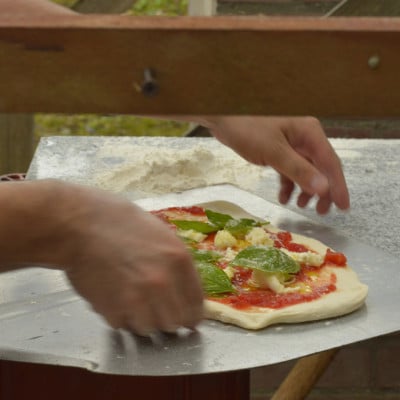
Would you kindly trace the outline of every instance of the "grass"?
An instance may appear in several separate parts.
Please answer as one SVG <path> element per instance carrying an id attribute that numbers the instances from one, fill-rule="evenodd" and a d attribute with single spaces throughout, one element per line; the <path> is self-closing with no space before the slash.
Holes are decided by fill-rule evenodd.
<path id="1" fill-rule="evenodd" d="M 35 136 L 38 141 L 42 136 L 65 135 L 96 135 L 119 136 L 182 136 L 188 129 L 189 125 L 185 123 L 147 118 L 141 118 L 133 116 L 124 116 L 120 115 L 112 116 L 95 115 L 91 114 L 78 115 L 44 114 L 37 114 L 35 117 Z M 132 16 L 139 15 L 156 15 L 160 16 L 183 15 L 187 12 L 187 0 L 137 0 L 127 14 Z M 69 7 L 73 7 L 77 0 L 51 0 L 57 3 Z"/>

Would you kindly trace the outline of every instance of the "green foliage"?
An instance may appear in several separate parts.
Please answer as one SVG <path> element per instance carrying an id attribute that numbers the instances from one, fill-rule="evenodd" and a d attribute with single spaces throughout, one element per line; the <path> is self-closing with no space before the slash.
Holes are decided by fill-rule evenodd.
<path id="1" fill-rule="evenodd" d="M 42 136 L 63 135 L 91 135 L 95 136 L 99 135 L 116 136 L 182 136 L 188 128 L 188 124 L 174 121 L 145 118 L 141 118 L 133 116 L 120 115 L 114 116 L 102 116 L 88 114 L 78 115 L 40 114 L 35 115 L 35 130 L 37 138 Z"/>
<path id="2" fill-rule="evenodd" d="M 187 13 L 188 0 L 137 0 L 133 6 L 131 12 L 134 15 L 183 15 Z"/>

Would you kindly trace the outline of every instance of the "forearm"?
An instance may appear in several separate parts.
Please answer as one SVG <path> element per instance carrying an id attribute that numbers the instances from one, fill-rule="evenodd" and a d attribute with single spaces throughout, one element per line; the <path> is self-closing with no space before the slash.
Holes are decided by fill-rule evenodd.
<path id="1" fill-rule="evenodd" d="M 68 231 L 66 218 L 70 218 L 73 207 L 68 200 L 63 199 L 64 186 L 56 181 L 49 181 L 23 182 L 7 182 L 0 184 L 0 206 L 2 211 L 0 215 L 0 271 L 8 270 L 36 264 L 51 266 L 57 265 L 66 266 L 67 256 L 71 251 L 72 242 L 74 235 Z"/>
<path id="2" fill-rule="evenodd" d="M 0 0 L 0 15 L 23 15 L 28 17 L 32 17 L 46 15 L 76 15 L 76 13 L 72 11 L 65 7 L 56 4 L 46 0 Z"/>

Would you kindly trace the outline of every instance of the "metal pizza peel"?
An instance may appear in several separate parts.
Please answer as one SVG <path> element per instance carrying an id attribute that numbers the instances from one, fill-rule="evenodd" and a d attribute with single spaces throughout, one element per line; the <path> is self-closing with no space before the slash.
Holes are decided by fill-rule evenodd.
<path id="1" fill-rule="evenodd" d="M 338 251 L 345 253 L 351 266 L 357 273 L 361 281 L 370 287 L 365 306 L 353 313 L 342 317 L 300 324 L 281 324 L 258 331 L 251 331 L 214 321 L 203 321 L 196 332 L 182 330 L 176 335 L 163 336 L 156 343 L 148 339 L 136 337 L 126 332 L 111 330 L 70 287 L 61 272 L 36 268 L 4 274 L 0 278 L 0 359 L 80 367 L 88 370 L 112 374 L 147 376 L 163 376 L 201 374 L 254 368 L 296 359 L 400 330 L 400 320 L 396 318 L 400 284 L 399 263 L 396 257 L 346 236 L 332 228 L 316 223 L 305 217 L 231 185 L 218 185 L 171 194 L 137 200 L 138 205 L 148 210 L 172 206 L 193 204 L 219 200 L 233 202 L 253 215 L 270 220 L 276 226 L 316 238 Z"/>

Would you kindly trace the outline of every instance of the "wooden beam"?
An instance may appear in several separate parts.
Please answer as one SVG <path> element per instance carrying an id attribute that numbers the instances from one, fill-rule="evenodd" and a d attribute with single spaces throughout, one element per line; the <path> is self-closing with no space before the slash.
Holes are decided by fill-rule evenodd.
<path id="1" fill-rule="evenodd" d="M 335 7 L 329 15 L 332 16 L 390 16 L 388 17 L 400 16 L 400 0 L 344 0 Z"/>
<path id="2" fill-rule="evenodd" d="M 312 115 L 320 117 L 398 117 L 400 113 L 400 19 L 297 18 L 227 17 L 135 18 L 119 16 L 81 16 L 37 20 L 17 19 L 0 19 L 0 56 L 3 61 L 0 65 L 0 112 L 77 112 L 155 114 L 275 114 Z"/>

